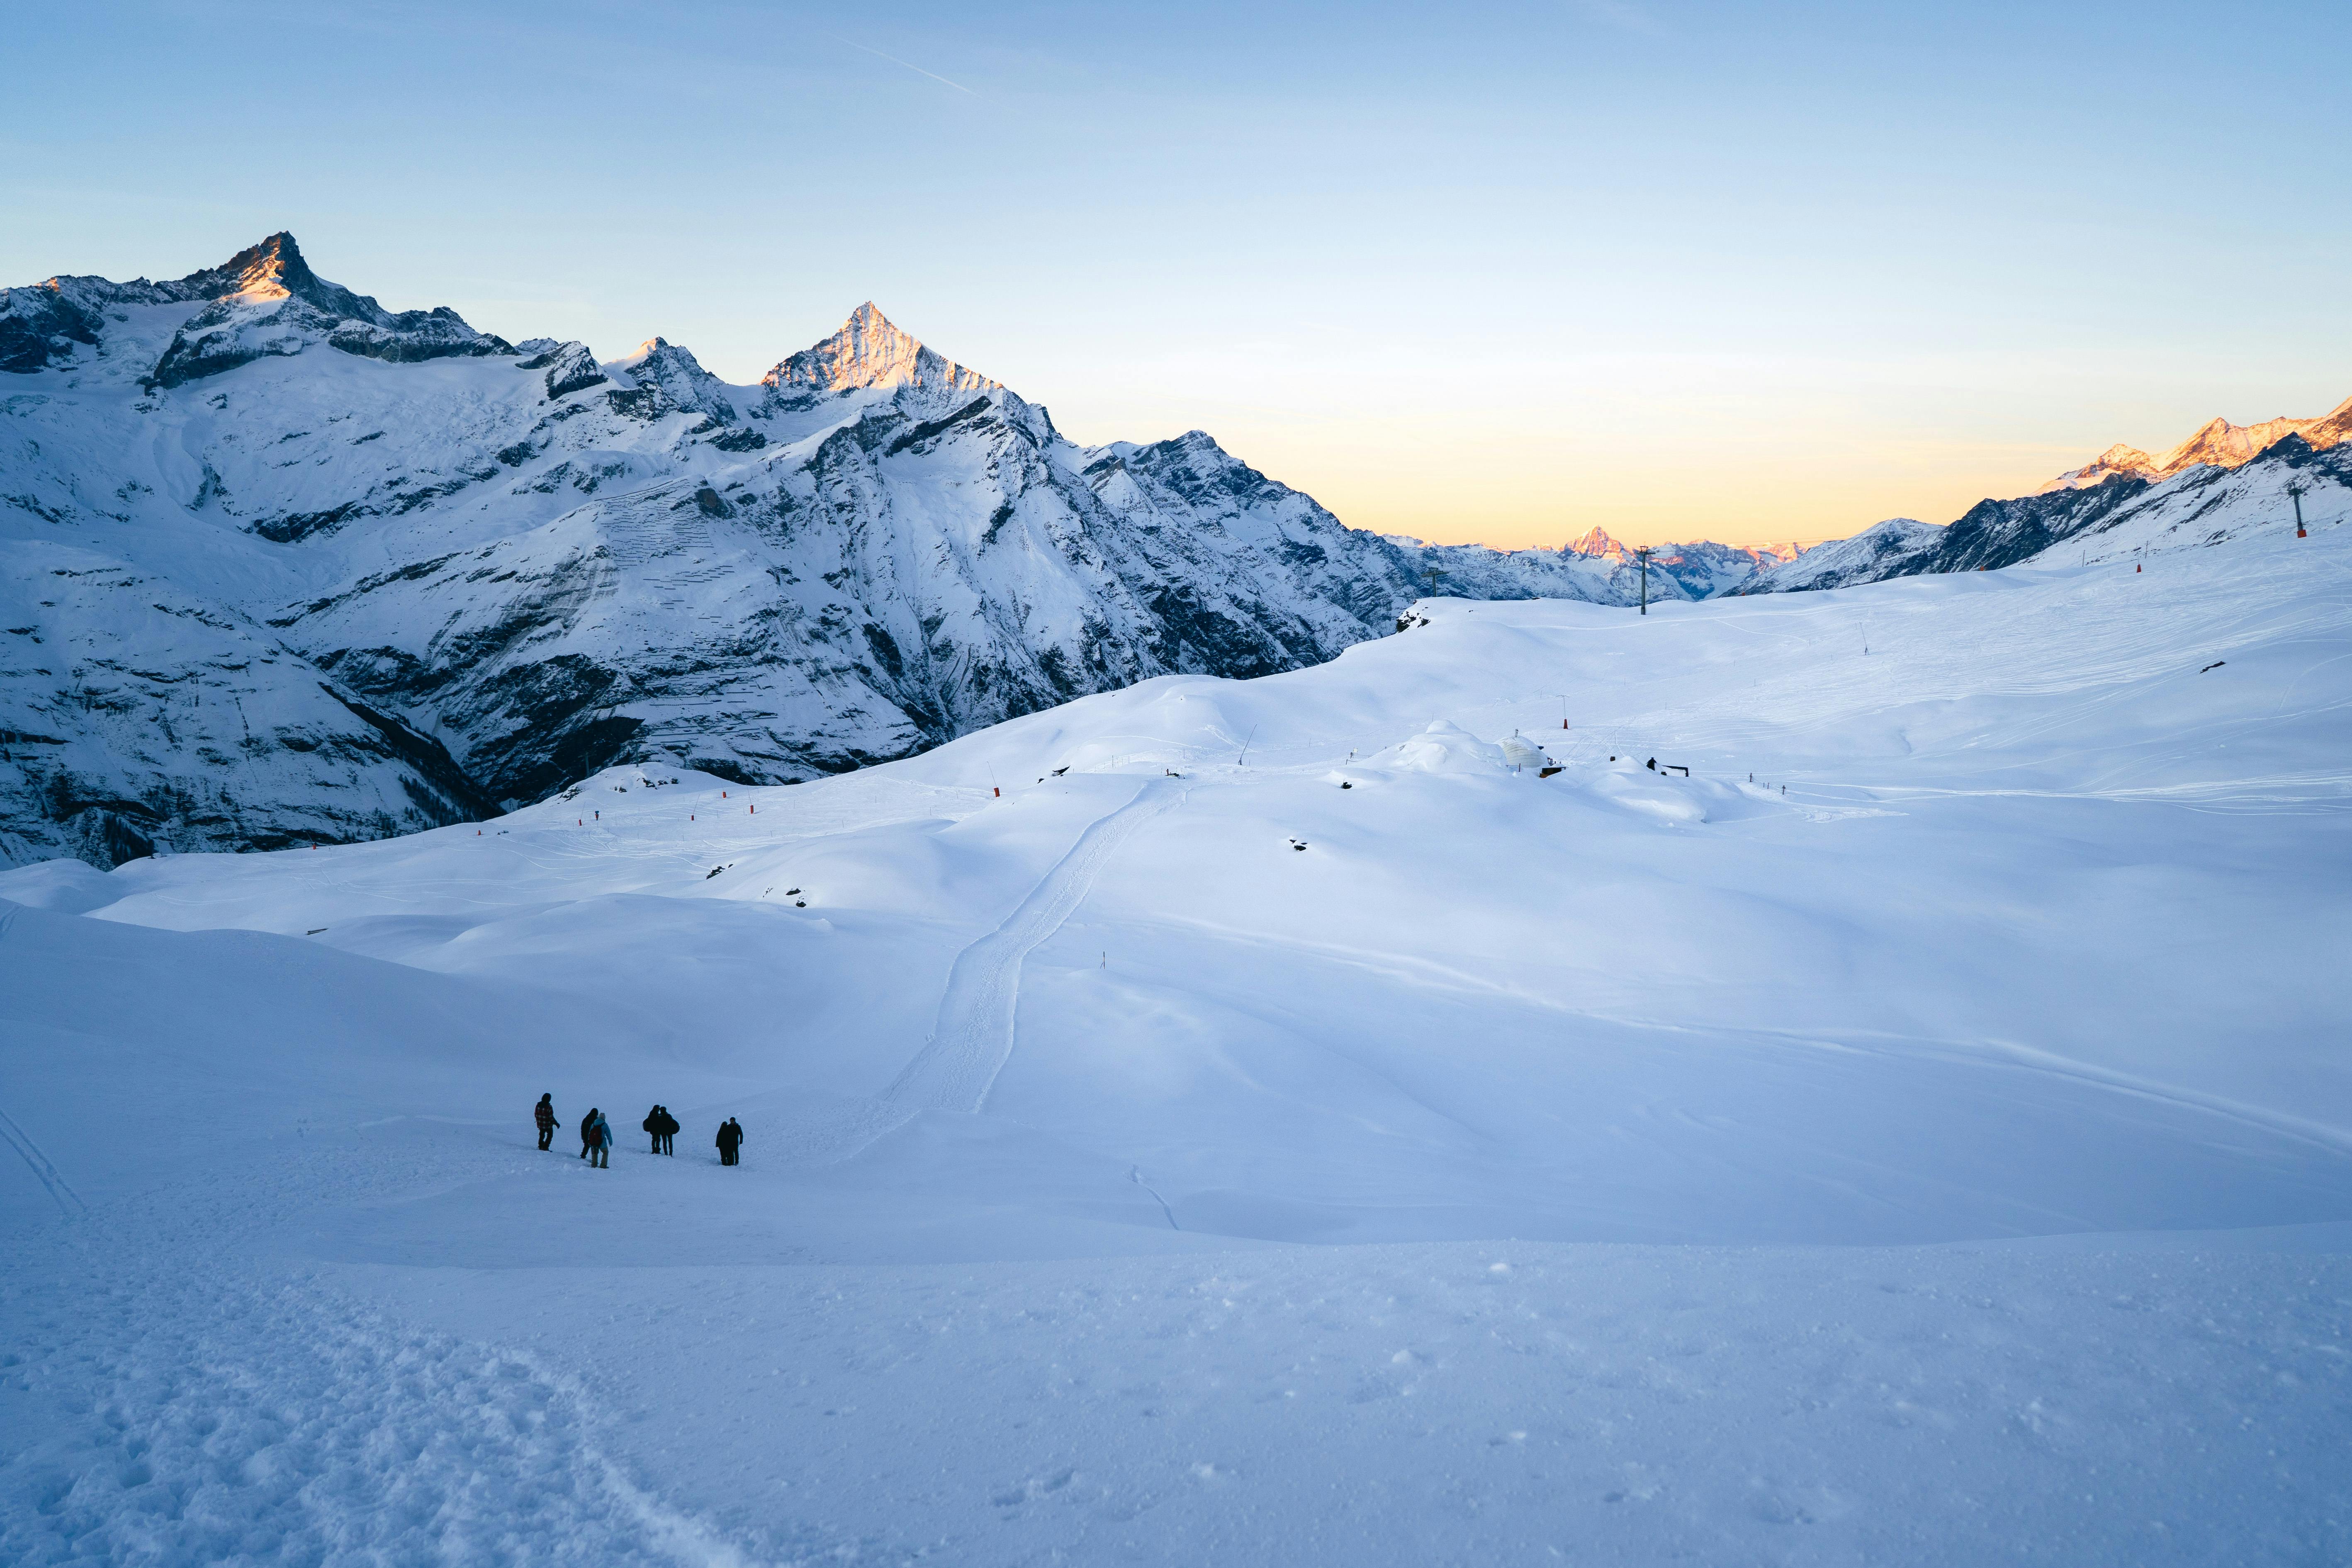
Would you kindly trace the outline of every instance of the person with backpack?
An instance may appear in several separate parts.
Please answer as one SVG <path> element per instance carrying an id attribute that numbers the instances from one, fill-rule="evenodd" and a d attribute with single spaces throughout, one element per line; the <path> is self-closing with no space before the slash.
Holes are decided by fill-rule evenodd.
<path id="1" fill-rule="evenodd" d="M 588 1160 L 591 1151 L 593 1131 L 597 1113 L 593 1107 L 583 1119 L 578 1129 L 582 1145 L 580 1158 Z"/>
<path id="2" fill-rule="evenodd" d="M 543 1093 L 534 1110 L 534 1119 L 538 1133 L 538 1147 L 541 1152 L 548 1152 L 559 1120 L 551 1104 L 551 1094 Z"/>
<path id="3" fill-rule="evenodd" d="M 743 1131 L 734 1118 L 730 1117 L 719 1130 L 716 1140 L 722 1165 L 735 1165 L 740 1163 L 739 1151 L 744 1136 Z"/>
<path id="4" fill-rule="evenodd" d="M 663 1116 L 662 1107 L 656 1102 L 641 1124 L 641 1128 L 649 1135 L 650 1142 L 649 1153 L 657 1155 L 661 1152 L 662 1136 L 660 1129 Z"/>
<path id="5" fill-rule="evenodd" d="M 674 1156 L 673 1140 L 675 1133 L 680 1130 L 680 1124 L 665 1105 L 656 1107 L 658 1123 L 656 1129 L 659 1151 L 662 1154 Z"/>
<path id="6" fill-rule="evenodd" d="M 591 1155 L 591 1164 L 596 1168 L 609 1168 L 609 1155 L 613 1134 L 608 1122 L 599 1110 L 593 1108 L 589 1114 L 587 1136 Z"/>

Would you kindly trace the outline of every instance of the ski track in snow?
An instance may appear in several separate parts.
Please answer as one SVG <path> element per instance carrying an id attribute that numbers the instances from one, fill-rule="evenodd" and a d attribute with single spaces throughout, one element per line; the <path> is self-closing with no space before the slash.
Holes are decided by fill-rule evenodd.
<path id="1" fill-rule="evenodd" d="M 967 945 L 954 961 L 929 1042 L 878 1098 L 831 1125 L 795 1135 L 799 1164 L 832 1164 L 845 1161 L 928 1110 L 979 1113 L 1013 1049 L 1022 964 L 1028 953 L 1054 934 L 1085 899 L 1099 872 L 1138 827 L 1180 802 L 1181 796 L 1154 779 L 1144 783 L 1125 804 L 1093 822 L 994 931 Z"/>
<path id="2" fill-rule="evenodd" d="M 1012 1052 L 1022 963 L 1027 953 L 1056 931 L 1086 896 L 1101 868 L 1140 824 L 1176 803 L 1174 795 L 1154 782 L 1146 782 L 1126 805 L 1095 822 L 996 931 L 966 947 L 953 965 L 930 1041 L 885 1092 L 885 1100 L 912 1110 L 931 1109 L 978 1113 Z"/>
<path id="3" fill-rule="evenodd" d="M 0 1134 L 20 1156 L 36 1179 L 68 1217 L 88 1212 L 85 1203 L 28 1134 L 4 1110 L 0 1110 Z M 0 941 L 5 941 L 15 920 L 16 905 L 0 910 Z"/>
<path id="4" fill-rule="evenodd" d="M 87 1206 L 33 1140 L 4 1111 L 0 1111 L 0 1138 L 5 1138 L 23 1160 L 37 1179 L 68 1216 L 86 1212 Z"/>

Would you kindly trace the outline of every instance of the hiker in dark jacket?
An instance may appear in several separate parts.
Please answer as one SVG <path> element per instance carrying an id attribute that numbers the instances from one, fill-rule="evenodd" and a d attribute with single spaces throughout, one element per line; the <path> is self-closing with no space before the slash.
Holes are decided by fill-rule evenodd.
<path id="1" fill-rule="evenodd" d="M 659 1152 L 665 1155 L 674 1155 L 673 1139 L 676 1132 L 680 1130 L 680 1124 L 665 1106 L 656 1106 L 658 1123 L 656 1129 Z"/>
<path id="2" fill-rule="evenodd" d="M 534 1110 L 534 1119 L 538 1132 L 538 1147 L 541 1152 L 548 1152 L 552 1136 L 558 1123 L 558 1119 L 551 1103 L 551 1094 L 543 1093 Z"/>
<path id="3" fill-rule="evenodd" d="M 649 1154 L 659 1154 L 661 1151 L 661 1133 L 662 1108 L 656 1102 L 640 1126 L 649 1136 L 650 1141 Z"/>
<path id="4" fill-rule="evenodd" d="M 585 1159 L 589 1157 L 596 1118 L 596 1112 L 593 1108 L 584 1116 L 578 1128 L 582 1144 L 580 1158 Z"/>
<path id="5" fill-rule="evenodd" d="M 734 1165 L 740 1163 L 739 1151 L 744 1135 L 740 1124 L 731 1116 L 719 1130 L 716 1141 L 723 1165 Z"/>

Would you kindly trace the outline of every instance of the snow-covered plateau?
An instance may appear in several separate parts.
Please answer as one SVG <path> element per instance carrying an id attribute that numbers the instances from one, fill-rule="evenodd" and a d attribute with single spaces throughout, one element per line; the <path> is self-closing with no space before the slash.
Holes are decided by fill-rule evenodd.
<path id="1" fill-rule="evenodd" d="M 1652 606 L 1423 599 L 1406 631 L 1257 679 L 1173 672 L 992 724 L 909 758 L 787 786 L 651 763 L 607 766 L 537 805 L 379 842 L 0 871 L 0 1562 L 1206 1564 L 2326 1564 L 2352 1558 L 2352 544 L 2343 485 L 2315 468 L 2301 539 L 2251 463 L 2201 515 L 2145 507 L 2006 569 Z M 637 513 L 565 504 L 539 534 L 456 544 L 515 582 Z M 525 374 L 496 356 L 394 364 L 347 355 L 337 375 Z M 572 1128 L 595 1105 L 624 1132 L 608 1170 L 582 1162 Z M 739 503 L 712 469 L 711 544 L 799 479 Z M 246 572 L 253 537 L 226 526 L 190 565 Z M 1011 455 L 1024 408 L 992 390 L 979 414 Z M 634 1131 L 656 1101 L 685 1125 L 670 1158 Z M 730 1116 L 748 1130 L 742 1165 L 718 1164 L 713 1132 Z M 363 595 L 299 617 L 377 625 Z M 530 1107 L 547 1091 L 563 1125 L 540 1152 Z M 454 563 L 409 584 L 455 595 Z"/>
<path id="2" fill-rule="evenodd" d="M 997 721 L 1170 672 L 1248 677 L 1307 667 L 1381 633 L 1422 593 L 1633 604 L 1641 570 L 1601 535 L 1591 552 L 1407 544 L 1347 527 L 1310 498 L 1249 468 L 1200 431 L 1149 444 L 1078 445 L 1058 434 L 1045 408 L 915 341 L 866 304 L 831 339 L 779 361 L 759 384 L 728 385 L 661 338 L 604 363 L 583 343 L 486 336 L 446 310 L 395 312 L 317 276 L 287 234 L 169 284 L 69 276 L 0 291 L 0 866 L 70 853 L 103 868 L 151 852 L 374 839 L 535 801 L 616 762 L 688 767 L 745 784 L 797 781 L 912 753 Z M 1663 549 L 1648 575 L 1652 599 L 1686 600 L 1739 584 L 1789 553 L 1704 544 Z"/>

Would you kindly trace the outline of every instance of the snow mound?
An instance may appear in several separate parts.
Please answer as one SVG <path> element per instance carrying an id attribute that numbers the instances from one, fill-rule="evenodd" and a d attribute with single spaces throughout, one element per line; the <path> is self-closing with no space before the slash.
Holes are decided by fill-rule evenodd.
<path id="1" fill-rule="evenodd" d="M 1431 722 L 1423 732 L 1374 753 L 1366 762 L 1367 766 L 1439 774 L 1487 774 L 1509 769 L 1503 746 L 1484 741 L 1450 721 L 1440 720 Z"/>
<path id="2" fill-rule="evenodd" d="M 123 886 L 80 859 L 55 858 L 0 872 L 0 900 L 36 909 L 72 914 L 84 913 L 113 901 L 123 891 Z"/>

